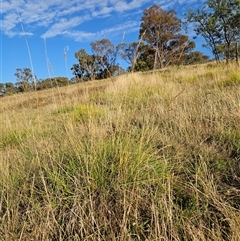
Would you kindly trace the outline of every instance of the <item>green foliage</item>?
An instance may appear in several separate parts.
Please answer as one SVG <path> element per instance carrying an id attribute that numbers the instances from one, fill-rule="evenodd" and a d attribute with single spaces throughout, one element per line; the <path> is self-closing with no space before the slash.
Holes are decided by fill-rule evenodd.
<path id="1" fill-rule="evenodd" d="M 208 62 L 210 58 L 209 56 L 203 54 L 202 52 L 198 51 L 193 51 L 195 52 L 190 52 L 190 53 L 185 55 L 182 57 L 180 62 L 185 65 L 194 64 L 200 64 Z"/>
<path id="2" fill-rule="evenodd" d="M 97 74 L 99 70 L 99 63 L 98 58 L 94 55 L 88 55 L 84 49 L 81 49 L 75 53 L 75 57 L 76 57 L 79 63 L 78 64 L 74 64 L 72 68 L 71 69 L 76 77 L 76 78 L 84 81 L 85 80 L 94 80 L 97 76 Z"/>
<path id="3" fill-rule="evenodd" d="M 188 84 L 189 83 L 193 83 L 198 81 L 199 80 L 198 76 L 191 76 L 187 78 L 185 80 Z M 183 80 L 183 81 L 184 81 L 184 80 Z"/>
<path id="4" fill-rule="evenodd" d="M 99 76 L 100 79 L 107 78 L 114 76 L 117 70 L 118 70 L 118 65 L 117 67 L 116 62 L 118 54 L 118 49 L 113 45 L 109 39 L 101 39 L 103 40 L 93 42 L 92 41 L 91 46 L 93 53 L 97 56 L 99 63 L 100 67 L 100 71 Z"/>
<path id="5" fill-rule="evenodd" d="M 48 78 L 43 80 L 38 81 L 36 87 L 37 90 L 42 90 L 52 88 L 65 86 L 70 84 L 69 80 L 67 79 L 69 78 L 63 77 L 56 77 L 52 78 Z"/>
<path id="6" fill-rule="evenodd" d="M 240 131 L 234 130 L 230 131 L 227 131 L 219 134 L 218 138 L 229 153 L 230 157 L 235 158 L 239 160 L 240 156 Z"/>
<path id="7" fill-rule="evenodd" d="M 129 64 L 132 66 L 134 65 L 134 62 L 138 55 L 140 50 L 140 43 L 136 42 L 133 42 L 128 44 L 126 43 L 122 43 L 117 46 L 118 52 L 119 52 L 119 56 L 123 59 Z M 141 44 L 142 46 L 142 43 Z"/>
<path id="8" fill-rule="evenodd" d="M 84 104 L 76 106 L 71 114 L 71 116 L 72 120 L 78 122 L 87 123 L 90 121 L 94 120 L 99 119 L 99 120 L 105 116 L 104 110 L 102 110 L 99 106 L 91 105 L 87 105 Z"/>
<path id="9" fill-rule="evenodd" d="M 61 114 L 72 113 L 70 112 L 74 111 L 74 107 L 72 106 L 65 106 L 67 107 L 60 108 L 56 110 L 53 111 L 52 114 L 60 114 L 63 113 Z"/>
<path id="10" fill-rule="evenodd" d="M 103 40 L 92 42 L 91 45 L 93 55 L 89 55 L 84 49 L 81 49 L 75 53 L 75 57 L 77 58 L 79 63 L 73 65 L 71 69 L 77 81 L 75 82 L 82 81 L 98 79 L 102 79 L 114 76 L 118 74 L 121 69 L 117 64 L 116 66 L 116 61 L 118 53 L 118 49 L 107 39 L 101 39 Z"/>
<path id="11" fill-rule="evenodd" d="M 194 10 L 189 10 L 187 17 L 187 21 L 195 24 L 195 30 L 197 35 L 201 35 L 205 40 L 206 42 L 205 46 L 210 48 L 217 61 L 219 61 L 223 58 L 226 58 L 227 64 L 232 57 L 232 52 L 234 48 L 236 53 L 233 57 L 238 61 L 237 50 L 237 42 L 240 36 L 240 6 L 238 0 L 233 0 L 229 1 L 225 0 L 208 0 L 202 9 Z"/>
<path id="12" fill-rule="evenodd" d="M 4 87 L 5 94 L 8 95 L 12 95 L 17 93 L 18 91 L 17 87 L 12 83 L 11 82 L 7 82 Z"/>
<path id="13" fill-rule="evenodd" d="M 154 60 L 155 52 L 152 48 L 147 45 L 143 45 L 141 48 L 141 52 L 139 52 L 138 57 L 134 66 L 134 71 L 148 71 L 153 69 L 154 67 Z"/>
<path id="14" fill-rule="evenodd" d="M 218 82 L 218 86 L 225 87 L 229 87 L 236 86 L 236 87 L 240 85 L 240 74 L 237 72 L 233 72 L 235 73 L 230 73 L 228 77 L 225 79 Z"/>
<path id="15" fill-rule="evenodd" d="M 18 89 L 19 92 L 24 92 L 32 90 L 34 87 L 36 77 L 34 77 L 31 71 L 31 69 L 27 68 L 22 68 L 24 69 L 17 68 L 16 71 L 15 75 L 17 79 L 16 85 Z"/>
<path id="16" fill-rule="evenodd" d="M 212 71 L 207 71 L 205 75 L 204 74 L 204 78 L 211 80 L 213 80 L 215 76 L 215 73 Z"/>
<path id="17" fill-rule="evenodd" d="M 104 110 L 101 109 L 101 107 L 91 104 L 80 104 L 82 105 L 72 106 L 67 106 L 53 111 L 52 114 L 57 116 L 58 115 L 65 115 L 67 114 L 70 118 L 71 120 L 75 122 L 86 123 L 93 121 L 99 120 L 102 118 L 104 118 L 105 114 Z"/>
<path id="18" fill-rule="evenodd" d="M 190 218 L 197 209 L 197 203 L 196 196 L 188 190 L 186 189 L 181 188 L 179 189 L 174 190 L 173 197 L 174 204 L 175 204 L 177 209 L 181 211 L 182 216 L 189 218 Z"/>
<path id="19" fill-rule="evenodd" d="M 22 132 L 15 130 L 4 134 L 2 132 L 0 143 L 0 147 L 3 148 L 10 147 L 14 147 L 20 145 L 26 140 L 27 136 L 26 132 Z"/>
<path id="20" fill-rule="evenodd" d="M 179 62 L 183 55 L 195 47 L 195 44 L 189 40 L 188 36 L 180 34 L 181 28 L 181 20 L 177 18 L 177 14 L 174 10 L 166 11 L 161 9 L 158 5 L 154 4 L 149 8 L 144 10 L 141 22 L 140 30 L 139 39 L 143 39 L 153 51 L 152 57 L 153 61 L 153 69 L 162 68 L 170 64 L 175 64 Z"/>

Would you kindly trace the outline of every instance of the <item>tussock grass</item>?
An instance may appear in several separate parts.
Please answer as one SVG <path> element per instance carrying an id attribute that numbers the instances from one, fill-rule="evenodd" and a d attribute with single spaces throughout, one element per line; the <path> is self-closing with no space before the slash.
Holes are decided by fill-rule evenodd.
<path id="1" fill-rule="evenodd" d="M 140 240 L 239 240 L 240 207 L 240 94 L 239 69 L 235 66 L 198 65 L 194 67 L 184 67 L 172 68 L 159 72 L 144 74 L 130 74 L 117 77 L 115 81 L 96 81 L 33 93 L 20 94 L 2 98 L 0 106 L 1 159 L 0 166 L 0 240 Z"/>

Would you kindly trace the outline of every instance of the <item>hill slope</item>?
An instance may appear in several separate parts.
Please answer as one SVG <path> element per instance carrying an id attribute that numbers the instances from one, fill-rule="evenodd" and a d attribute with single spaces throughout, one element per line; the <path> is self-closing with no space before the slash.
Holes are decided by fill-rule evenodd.
<path id="1" fill-rule="evenodd" d="M 0 240 L 174 240 L 240 240 L 240 109 L 240 70 L 235 66 L 217 66 L 211 64 L 192 67 L 171 68 L 161 72 L 141 74 L 131 74 L 118 77 L 113 83 L 109 80 L 68 86 L 62 88 L 11 96 L 0 99 L 0 129 L 1 137 L 0 188 L 1 192 L 0 205 Z"/>

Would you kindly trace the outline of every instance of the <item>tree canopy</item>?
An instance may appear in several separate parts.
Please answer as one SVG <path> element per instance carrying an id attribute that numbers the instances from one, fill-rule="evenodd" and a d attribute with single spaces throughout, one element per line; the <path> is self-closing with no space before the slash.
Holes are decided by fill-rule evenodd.
<path id="1" fill-rule="evenodd" d="M 196 10 L 190 9 L 187 15 L 187 22 L 196 24 L 194 29 L 197 35 L 201 35 L 205 39 L 206 43 L 204 46 L 209 47 L 214 55 L 216 60 L 219 61 L 223 58 L 225 58 L 227 63 L 228 63 L 230 59 L 234 58 L 238 61 L 238 47 L 237 42 L 240 38 L 240 0 L 207 0 L 205 5 L 200 9 Z M 232 50 L 235 49 L 235 51 Z"/>
<path id="2" fill-rule="evenodd" d="M 27 68 L 22 68 L 24 69 L 18 68 L 17 67 L 15 74 L 17 80 L 16 84 L 19 91 L 20 92 L 25 92 L 30 90 L 33 89 L 34 81 L 35 79 L 31 71 L 31 69 Z"/>
<path id="3" fill-rule="evenodd" d="M 159 6 L 154 3 L 151 7 L 144 10 L 141 22 L 139 35 L 139 39 L 143 39 L 146 44 L 151 47 L 154 53 L 154 60 L 153 69 L 158 68 L 162 68 L 168 65 L 177 63 L 184 54 L 191 49 L 195 47 L 194 43 L 189 40 L 188 36 L 180 34 L 181 28 L 181 20 L 177 18 L 177 14 L 174 10 L 166 11 Z"/>
<path id="4" fill-rule="evenodd" d="M 78 64 L 74 64 L 71 69 L 77 81 L 82 81 L 107 78 L 116 75 L 121 68 L 116 64 L 118 53 L 118 48 L 113 45 L 110 40 L 106 39 L 101 40 L 90 43 L 93 54 L 89 54 L 83 49 L 78 50 L 80 51 L 75 52 L 75 56 L 78 60 Z"/>

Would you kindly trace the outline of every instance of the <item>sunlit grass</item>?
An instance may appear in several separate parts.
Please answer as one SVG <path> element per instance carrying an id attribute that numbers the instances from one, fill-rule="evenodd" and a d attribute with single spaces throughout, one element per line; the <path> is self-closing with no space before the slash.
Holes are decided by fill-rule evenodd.
<path id="1" fill-rule="evenodd" d="M 95 81 L 54 89 L 5 97 L 0 100 L 0 127 L 1 139 L 0 188 L 1 192 L 0 205 L 0 240 L 164 240 L 239 240 L 240 210 L 240 165 L 240 94 L 239 69 L 236 65 L 220 66 L 210 64 L 191 67 L 174 67 L 154 73 L 130 74 L 117 77 L 114 82 L 109 80 Z"/>

